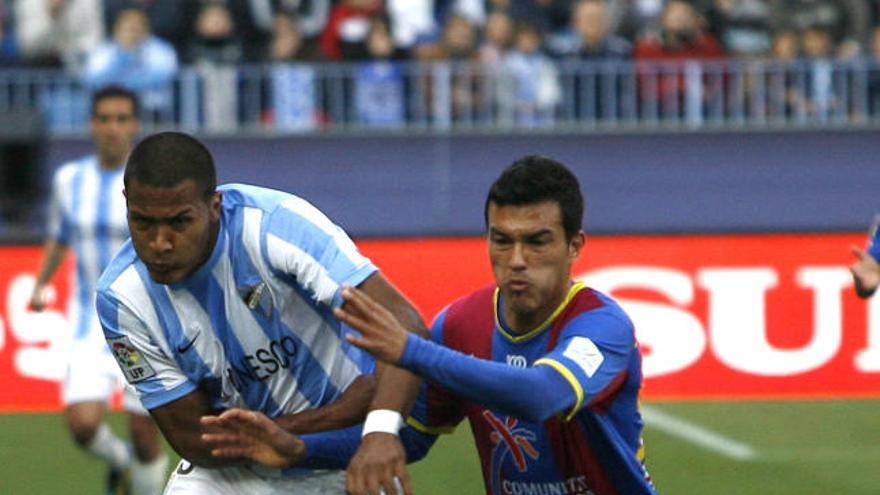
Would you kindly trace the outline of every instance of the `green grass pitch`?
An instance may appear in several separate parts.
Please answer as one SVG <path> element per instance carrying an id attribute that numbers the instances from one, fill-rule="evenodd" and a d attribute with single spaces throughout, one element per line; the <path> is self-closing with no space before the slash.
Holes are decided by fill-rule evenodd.
<path id="1" fill-rule="evenodd" d="M 648 423 L 644 434 L 650 471 L 661 494 L 759 495 L 880 494 L 880 400 L 830 400 L 816 401 L 661 402 L 645 404 L 686 428 L 682 429 Z M 57 414 L 0 414 L 0 494 L 93 494 L 101 491 L 104 471 L 101 463 L 77 451 L 64 430 L 61 416 Z M 416 495 L 481 494 L 482 487 L 476 455 L 467 425 L 462 425 L 454 434 L 442 438 L 424 461 L 410 466 Z M 739 459 L 726 450 L 726 441 L 750 449 L 751 457 Z M 695 440 L 692 428 L 709 433 L 711 441 Z M 123 424 L 121 415 L 115 414 L 110 419 L 118 431 Z"/>

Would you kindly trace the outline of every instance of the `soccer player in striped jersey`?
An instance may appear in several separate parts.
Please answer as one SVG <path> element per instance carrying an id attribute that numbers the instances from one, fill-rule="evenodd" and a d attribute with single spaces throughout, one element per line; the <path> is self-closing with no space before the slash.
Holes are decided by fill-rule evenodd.
<path id="1" fill-rule="evenodd" d="M 387 307 L 406 325 L 427 335 L 417 312 L 357 249 L 345 233 L 309 203 L 288 193 L 235 183 L 217 188 L 213 157 L 204 145 L 187 134 L 168 132 L 149 136 L 135 147 L 126 166 L 124 181 L 131 241 L 125 244 L 98 282 L 97 306 L 105 336 L 123 372 L 171 445 L 184 458 L 167 484 L 165 494 L 205 494 L 344 493 L 346 480 L 343 471 L 305 468 L 271 470 L 236 459 L 217 459 L 201 439 L 200 417 L 235 406 L 260 411 L 290 431 L 301 433 L 358 424 L 371 407 L 370 416 L 397 419 L 391 423 L 373 421 L 374 429 L 365 428 L 361 449 L 349 469 L 378 486 L 393 488 L 396 479 L 409 490 L 403 451 L 395 427 L 416 397 L 419 381 L 412 373 L 382 365 L 375 380 L 371 376 L 375 364 L 371 357 L 344 340 L 348 330 L 331 312 L 342 304 L 342 284 L 356 286 Z"/>
<path id="2" fill-rule="evenodd" d="M 467 416 L 477 445 L 487 494 L 567 494 L 622 495 L 653 494 L 655 490 L 644 464 L 638 397 L 641 381 L 641 361 L 631 321 L 614 300 L 571 279 L 571 267 L 586 241 L 582 229 L 583 199 L 576 177 L 562 165 L 547 158 L 530 156 L 513 163 L 492 186 L 485 205 L 489 252 L 496 283 L 451 303 L 434 319 L 430 340 L 412 336 L 392 315 L 357 288 L 344 289 L 345 306 L 334 311 L 339 318 L 361 332 L 361 336 L 349 335 L 348 340 L 384 361 L 401 365 L 428 380 L 408 420 L 410 427 L 400 432 L 412 460 L 424 455 L 438 433 L 450 430 Z M 310 460 L 316 453 L 302 447 L 302 440 L 276 431 L 255 412 L 234 410 L 208 421 L 225 425 L 227 431 L 206 436 L 218 455 L 245 455 L 269 464 L 282 465 Z M 372 493 L 362 488 L 350 491 L 356 495 Z"/>
<path id="3" fill-rule="evenodd" d="M 99 276 L 129 235 L 124 215 L 123 166 L 139 128 L 137 97 L 133 93 L 121 87 L 110 86 L 97 91 L 92 97 L 91 128 L 96 153 L 62 165 L 54 175 L 51 201 L 48 212 L 48 235 L 44 245 L 42 260 L 31 299 L 31 309 L 41 311 L 45 305 L 47 284 L 56 272 L 68 250 L 72 249 L 75 255 L 75 270 L 69 306 L 74 333 L 62 396 L 65 419 L 74 439 L 79 446 L 109 463 L 108 492 L 122 489 L 124 471 L 131 467 L 133 488 L 136 494 L 151 495 L 160 493 L 166 478 L 167 457 L 161 453 L 158 431 L 132 390 L 127 389 L 124 394 L 123 405 L 128 414 L 133 449 L 111 431 L 104 418 L 111 395 L 124 382 L 103 337 L 95 310 L 95 286 Z"/>

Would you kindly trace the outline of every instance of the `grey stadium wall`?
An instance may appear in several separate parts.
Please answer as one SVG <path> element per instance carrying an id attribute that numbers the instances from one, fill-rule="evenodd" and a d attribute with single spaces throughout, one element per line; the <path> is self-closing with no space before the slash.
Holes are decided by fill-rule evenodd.
<path id="1" fill-rule="evenodd" d="M 520 156 L 539 153 L 567 163 L 581 179 L 587 202 L 586 226 L 588 233 L 657 233 L 835 231 L 863 229 L 880 206 L 880 134 L 876 131 L 791 131 L 787 132 L 731 133 L 696 132 L 589 134 L 297 136 L 280 138 L 205 138 L 217 161 L 220 181 L 257 184 L 292 192 L 312 202 L 356 237 L 388 237 L 474 235 L 483 231 L 482 207 L 488 187 L 501 170 Z M 45 170 L 49 172 L 62 161 L 89 152 L 87 140 L 50 140 Z"/>

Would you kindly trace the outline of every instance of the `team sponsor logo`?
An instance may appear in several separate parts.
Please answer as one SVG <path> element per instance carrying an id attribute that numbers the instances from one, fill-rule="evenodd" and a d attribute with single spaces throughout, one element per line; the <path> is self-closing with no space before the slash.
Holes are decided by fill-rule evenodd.
<path id="1" fill-rule="evenodd" d="M 156 375 L 156 372 L 142 355 L 133 345 L 128 337 L 123 336 L 115 338 L 108 339 L 108 343 L 115 358 L 129 383 L 136 383 Z"/>
<path id="2" fill-rule="evenodd" d="M 239 359 L 231 362 L 226 371 L 226 375 L 237 390 L 243 390 L 244 382 L 266 381 L 273 375 L 282 369 L 288 368 L 297 352 L 298 343 L 290 336 L 285 336 L 280 339 L 270 341 L 268 347 L 260 348 L 250 354 L 245 355 Z"/>
<path id="3" fill-rule="evenodd" d="M 589 338 L 583 337 L 573 337 L 563 353 L 565 357 L 571 360 L 581 368 L 587 376 L 591 378 L 604 360 L 604 357 L 595 344 Z"/>
<path id="4" fill-rule="evenodd" d="M 238 287 L 237 291 L 248 308 L 252 311 L 257 312 L 268 318 L 271 316 L 273 308 L 271 293 L 266 282 L 262 281 L 260 283 L 250 286 Z"/>
<path id="5" fill-rule="evenodd" d="M 552 482 L 533 482 L 506 480 L 503 481 L 501 486 L 503 494 L 508 495 L 595 495 L 588 487 L 586 476 L 581 475 L 563 480 Z"/>
<path id="6" fill-rule="evenodd" d="M 506 460 L 511 459 L 520 473 L 528 470 L 527 457 L 537 461 L 540 455 L 532 444 L 536 439 L 535 433 L 529 429 L 521 426 L 516 418 L 508 417 L 504 421 L 488 410 L 484 410 L 482 414 L 493 430 L 490 435 L 491 440 L 494 446 L 492 451 L 490 469 L 492 480 L 492 493 L 497 493 L 501 485 L 501 474 Z"/>

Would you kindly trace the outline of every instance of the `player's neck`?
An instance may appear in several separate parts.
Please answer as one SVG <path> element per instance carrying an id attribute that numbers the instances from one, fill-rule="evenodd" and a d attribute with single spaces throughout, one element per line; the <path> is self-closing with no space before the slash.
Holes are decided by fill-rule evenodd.
<path id="1" fill-rule="evenodd" d="M 125 159 L 124 155 L 122 157 L 102 155 L 98 155 L 98 163 L 101 169 L 106 170 L 115 170 L 120 168 L 124 165 Z"/>

